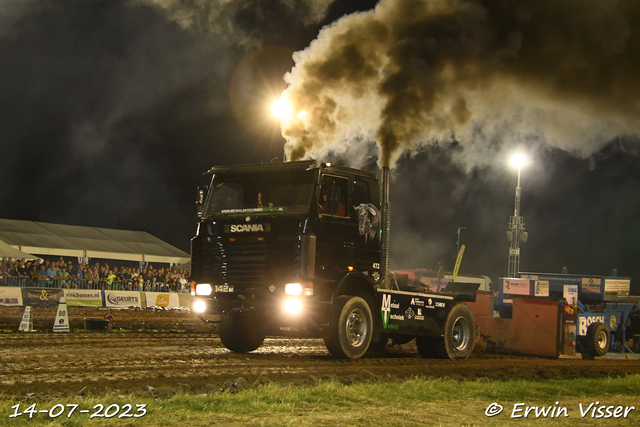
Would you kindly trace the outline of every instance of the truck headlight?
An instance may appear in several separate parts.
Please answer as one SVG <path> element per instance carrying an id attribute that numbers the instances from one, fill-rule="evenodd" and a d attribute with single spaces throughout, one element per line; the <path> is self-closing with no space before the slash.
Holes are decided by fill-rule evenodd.
<path id="1" fill-rule="evenodd" d="M 296 299 L 289 299 L 287 300 L 286 300 L 283 307 L 285 312 L 289 314 L 297 314 L 301 311 L 302 307 L 302 304 L 300 300 Z"/>
<path id="2" fill-rule="evenodd" d="M 302 294 L 302 287 L 300 283 L 289 283 L 285 285 L 285 294 L 290 295 L 295 295 L 297 296 Z"/>
<path id="3" fill-rule="evenodd" d="M 196 287 L 196 292 L 195 290 L 196 295 L 202 295 L 207 296 L 211 295 L 212 291 L 212 288 L 210 284 L 197 284 Z"/>
<path id="4" fill-rule="evenodd" d="M 298 296 L 300 295 L 313 296 L 313 283 L 309 282 L 310 283 L 299 284 L 301 283 L 289 283 L 285 285 L 285 294 Z"/>
<path id="5" fill-rule="evenodd" d="M 200 313 L 204 313 L 206 310 L 206 303 L 203 301 L 195 301 L 193 305 L 193 308 L 195 312 Z"/>

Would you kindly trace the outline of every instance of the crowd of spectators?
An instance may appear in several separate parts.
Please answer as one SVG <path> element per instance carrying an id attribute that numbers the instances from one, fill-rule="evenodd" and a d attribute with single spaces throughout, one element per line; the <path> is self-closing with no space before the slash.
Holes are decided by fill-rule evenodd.
<path id="1" fill-rule="evenodd" d="M 45 260 L 32 260 L 4 258 L 0 262 L 0 286 L 22 286 L 60 288 L 83 289 L 118 290 L 157 292 L 179 292 L 186 293 L 190 292 L 190 279 L 187 270 L 163 268 L 156 269 L 151 265 L 143 269 L 130 267 L 112 267 L 107 264 L 93 263 L 80 263 L 74 264 L 61 258 L 57 261 Z"/>

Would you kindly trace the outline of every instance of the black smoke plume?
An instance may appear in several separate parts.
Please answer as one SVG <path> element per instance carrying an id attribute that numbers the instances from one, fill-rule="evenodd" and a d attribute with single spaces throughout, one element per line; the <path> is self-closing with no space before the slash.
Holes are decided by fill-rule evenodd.
<path id="1" fill-rule="evenodd" d="M 468 167 L 489 162 L 495 155 L 495 146 L 531 145 L 556 147 L 585 156 L 592 154 L 618 135 L 637 134 L 640 128 L 637 118 L 640 111 L 640 3 L 635 1 L 557 0 L 442 0 L 436 1 L 382 0 L 373 11 L 350 15 L 325 28 L 306 50 L 294 54 L 295 67 L 284 77 L 289 86 L 282 96 L 293 104 L 295 112 L 304 110 L 309 113 L 301 119 L 293 115 L 283 122 L 283 134 L 287 139 L 291 158 L 320 157 L 331 151 L 345 151 L 340 146 L 355 140 L 376 141 L 379 146 L 379 165 L 392 166 L 404 151 L 414 151 L 434 142 L 451 141 L 462 144 L 465 148 L 455 155 Z"/>

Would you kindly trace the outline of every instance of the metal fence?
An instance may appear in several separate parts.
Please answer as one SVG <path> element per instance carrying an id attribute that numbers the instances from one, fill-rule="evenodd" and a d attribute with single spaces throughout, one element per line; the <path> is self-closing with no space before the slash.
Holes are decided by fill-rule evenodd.
<path id="1" fill-rule="evenodd" d="M 25 277 L 11 276 L 2 276 L 0 279 L 0 286 L 29 287 L 55 288 L 72 289 L 117 290 L 148 292 L 169 292 L 186 293 L 190 291 L 187 284 L 183 285 L 179 284 L 168 284 L 157 282 L 151 282 L 141 283 L 137 281 L 114 281 L 109 284 L 106 280 L 50 279 L 33 279 Z"/>

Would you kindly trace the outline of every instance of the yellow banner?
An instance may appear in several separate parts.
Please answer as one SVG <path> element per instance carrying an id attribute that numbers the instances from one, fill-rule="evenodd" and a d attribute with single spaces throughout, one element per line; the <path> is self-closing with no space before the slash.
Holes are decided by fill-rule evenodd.
<path id="1" fill-rule="evenodd" d="M 457 277 L 462 258 L 464 253 L 465 247 L 465 245 L 462 245 L 456 261 L 455 267 L 454 269 L 452 278 L 453 282 L 455 282 Z"/>

